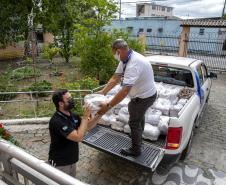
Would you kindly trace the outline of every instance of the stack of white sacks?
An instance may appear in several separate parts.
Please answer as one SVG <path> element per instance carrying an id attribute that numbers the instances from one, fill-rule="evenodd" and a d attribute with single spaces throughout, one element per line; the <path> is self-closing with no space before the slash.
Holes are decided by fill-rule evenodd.
<path id="1" fill-rule="evenodd" d="M 145 126 L 143 134 L 143 138 L 155 141 L 157 140 L 160 134 L 167 134 L 168 126 L 170 117 L 177 117 L 180 111 L 187 102 L 187 99 L 178 99 L 178 96 L 183 87 L 175 86 L 162 83 L 156 83 L 158 93 L 158 97 L 155 102 L 147 111 L 145 115 Z M 129 119 L 128 106 L 129 101 L 130 103 L 130 98 L 126 97 L 124 100 L 110 110 L 104 115 L 102 117 L 99 123 L 105 125 L 109 126 L 113 129 L 118 131 L 122 131 L 126 133 L 130 133 L 130 128 L 128 124 Z M 92 114 L 94 115 L 99 109 L 99 105 L 104 102 L 109 102 L 114 96 L 121 88 L 120 85 L 118 85 L 110 91 L 106 96 L 98 94 L 90 94 L 85 97 L 84 101 L 92 106 Z"/>

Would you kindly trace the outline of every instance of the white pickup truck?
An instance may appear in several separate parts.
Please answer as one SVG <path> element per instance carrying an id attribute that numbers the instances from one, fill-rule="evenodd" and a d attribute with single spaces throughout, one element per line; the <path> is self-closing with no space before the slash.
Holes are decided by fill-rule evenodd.
<path id="1" fill-rule="evenodd" d="M 208 73 L 206 66 L 201 60 L 170 56 L 147 56 L 152 65 L 155 77 L 155 82 L 170 85 L 179 86 L 183 88 L 192 90 L 193 94 L 188 98 L 186 103 L 176 116 L 171 116 L 169 115 L 168 130 L 165 135 L 160 135 L 157 141 L 143 140 L 142 149 L 142 154 L 137 157 L 124 156 L 120 152 L 122 147 L 127 147 L 131 145 L 131 140 L 128 134 L 121 132 L 115 131 L 110 126 L 98 125 L 85 136 L 84 143 L 99 150 L 103 151 L 150 169 L 154 171 L 159 164 L 171 164 L 179 159 L 184 160 L 190 150 L 193 136 L 193 129 L 198 126 L 199 119 L 204 107 L 208 100 L 212 83 L 210 79 L 218 77 L 212 72 Z"/>

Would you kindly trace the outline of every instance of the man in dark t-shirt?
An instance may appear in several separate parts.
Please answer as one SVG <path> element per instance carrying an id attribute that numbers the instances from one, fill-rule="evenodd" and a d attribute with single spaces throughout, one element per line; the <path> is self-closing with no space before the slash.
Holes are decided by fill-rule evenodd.
<path id="1" fill-rule="evenodd" d="M 56 111 L 50 120 L 49 125 L 49 129 L 51 140 L 49 154 L 49 163 L 57 168 L 70 175 L 75 177 L 76 171 L 76 163 L 79 157 L 79 151 L 78 142 L 82 141 L 85 134 L 87 130 L 89 130 L 95 126 L 99 119 L 99 117 L 94 117 L 91 121 L 91 110 L 90 106 L 85 106 L 84 114 L 82 119 L 76 114 L 71 112 L 71 110 L 75 105 L 74 101 L 67 89 L 60 89 L 55 91 L 52 97 L 53 102 L 56 107 Z"/>

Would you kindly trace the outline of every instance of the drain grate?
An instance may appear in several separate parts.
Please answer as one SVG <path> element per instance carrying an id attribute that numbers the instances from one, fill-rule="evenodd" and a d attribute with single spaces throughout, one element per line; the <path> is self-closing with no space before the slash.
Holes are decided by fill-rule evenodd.
<path id="1" fill-rule="evenodd" d="M 149 143 L 145 142 L 142 144 L 142 151 L 141 155 L 137 157 L 125 156 L 120 153 L 122 148 L 125 147 L 130 147 L 131 145 L 131 140 L 126 134 L 117 132 L 112 130 L 112 129 L 98 125 L 88 133 L 86 135 L 83 142 L 88 145 L 108 153 L 115 155 L 119 157 L 127 160 L 145 167 L 151 168 L 157 164 L 154 163 L 159 163 L 161 159 L 160 159 L 163 155 L 163 150 L 157 147 L 152 144 L 147 144 Z"/>

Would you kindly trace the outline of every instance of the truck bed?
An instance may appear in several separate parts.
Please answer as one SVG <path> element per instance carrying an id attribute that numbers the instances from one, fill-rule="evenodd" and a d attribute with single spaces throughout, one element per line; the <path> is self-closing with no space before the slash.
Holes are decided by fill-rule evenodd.
<path id="1" fill-rule="evenodd" d="M 83 141 L 83 143 L 84 143 L 92 147 L 123 159 L 125 159 L 136 164 L 152 170 L 153 171 L 155 170 L 162 158 L 164 154 L 164 149 L 162 149 L 164 145 L 165 141 L 165 137 L 160 137 L 159 141 L 153 142 L 149 142 L 151 141 L 144 140 L 142 146 L 142 152 L 140 156 L 136 157 L 127 156 L 123 155 L 120 153 L 122 148 L 131 146 L 131 139 L 127 134 L 120 132 L 115 131 L 108 127 L 103 126 L 101 125 L 97 125 L 97 126 L 87 133 Z"/>

